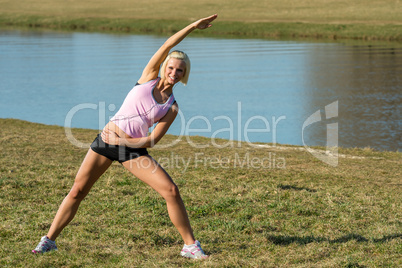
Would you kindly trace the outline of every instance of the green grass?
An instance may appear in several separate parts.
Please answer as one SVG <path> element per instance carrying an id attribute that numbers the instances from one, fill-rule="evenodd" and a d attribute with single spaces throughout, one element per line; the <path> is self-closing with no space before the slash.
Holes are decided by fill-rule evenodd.
<path id="1" fill-rule="evenodd" d="M 0 0 L 0 26 L 7 27 L 20 27 L 45 28 L 80 31 L 103 31 L 141 33 L 171 34 L 197 18 L 215 13 L 219 13 L 219 18 L 210 30 L 201 32 L 205 35 L 223 37 L 282 38 L 356 39 L 363 40 L 388 40 L 398 41 L 402 40 L 402 6 L 397 0 L 357 0 L 349 1 L 327 0 L 278 1 L 270 0 L 249 2 L 251 1 L 235 0 L 231 1 L 215 0 L 183 1 L 179 4 L 173 5 L 169 2 L 160 0 L 141 1 L 137 0 L 95 1 L 86 1 L 72 0 L 68 1 L 56 0 L 35 1 L 29 0 Z"/>
<path id="2" fill-rule="evenodd" d="M 76 217 L 57 240 L 59 251 L 44 255 L 36 256 L 29 253 L 48 229 L 59 205 L 69 190 L 86 151 L 69 144 L 62 127 L 44 125 L 9 119 L 0 119 L 0 241 L 0 267 L 242 267 L 397 267 L 402 265 L 401 200 L 401 152 L 380 152 L 369 149 L 340 149 L 341 156 L 337 167 L 331 167 L 321 162 L 305 151 L 289 146 L 256 149 L 243 144 L 221 149 L 210 146 L 204 149 L 195 149 L 184 139 L 171 148 L 150 150 L 153 157 L 163 164 L 178 185 L 185 203 L 197 238 L 201 240 L 206 251 L 211 257 L 208 261 L 196 262 L 181 258 L 179 254 L 182 244 L 181 238 L 168 218 L 164 201 L 160 196 L 133 176 L 120 165 L 116 163 L 101 177 L 82 204 Z M 91 142 L 96 134 L 96 130 L 74 129 L 73 133 L 80 141 Z M 210 144 L 209 138 L 189 137 L 196 144 Z M 257 160 L 271 157 L 271 165 L 260 166 Z M 177 138 L 168 134 L 161 142 L 166 145 Z M 248 155 L 254 162 L 254 167 L 243 163 Z M 184 159 L 190 163 L 186 168 L 174 159 Z"/>

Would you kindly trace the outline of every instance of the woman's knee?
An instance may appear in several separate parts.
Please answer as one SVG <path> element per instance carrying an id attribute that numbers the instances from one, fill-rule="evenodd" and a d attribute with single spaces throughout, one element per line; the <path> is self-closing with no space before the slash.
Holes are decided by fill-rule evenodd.
<path id="1" fill-rule="evenodd" d="M 179 190 L 176 184 L 172 183 L 173 184 L 170 184 L 166 187 L 165 188 L 163 192 L 161 193 L 164 199 L 168 201 L 172 199 L 176 199 L 180 198 L 180 195 Z"/>
<path id="2" fill-rule="evenodd" d="M 68 195 L 70 198 L 81 201 L 85 198 L 88 193 L 89 192 L 85 190 L 83 186 L 78 183 L 74 183 L 74 184 Z"/>

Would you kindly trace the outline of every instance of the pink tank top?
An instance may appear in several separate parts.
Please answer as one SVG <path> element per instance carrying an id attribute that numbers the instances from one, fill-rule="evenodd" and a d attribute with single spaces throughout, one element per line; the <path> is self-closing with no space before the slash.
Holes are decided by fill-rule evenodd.
<path id="1" fill-rule="evenodd" d="M 153 90 L 160 79 L 159 77 L 143 84 L 137 84 L 128 94 L 119 110 L 110 120 L 115 123 L 118 127 L 131 137 L 135 138 L 146 137 L 151 126 L 156 123 L 165 116 L 172 105 L 176 101 L 172 93 L 169 98 L 165 103 L 161 104 L 156 101 L 153 95 Z"/>

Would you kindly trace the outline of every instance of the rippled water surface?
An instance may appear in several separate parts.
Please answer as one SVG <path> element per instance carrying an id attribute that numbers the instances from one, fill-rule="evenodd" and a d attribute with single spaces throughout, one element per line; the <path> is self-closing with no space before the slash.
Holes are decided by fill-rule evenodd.
<path id="1" fill-rule="evenodd" d="M 400 150 L 402 146 L 402 92 L 402 48 L 372 44 L 350 45 L 339 43 L 315 43 L 309 42 L 196 38 L 189 36 L 176 48 L 188 52 L 192 62 L 189 86 L 178 85 L 174 90 L 181 112 L 169 131 L 170 134 L 198 135 L 227 139 L 311 146 L 316 145 L 326 146 L 328 139 L 344 147 L 370 147 L 381 150 Z M 40 123 L 62 125 L 68 124 L 74 127 L 98 129 L 114 114 L 140 75 L 149 58 L 164 41 L 166 37 L 131 35 L 120 35 L 89 33 L 64 33 L 50 32 L 0 31 L 0 118 L 16 118 Z"/>

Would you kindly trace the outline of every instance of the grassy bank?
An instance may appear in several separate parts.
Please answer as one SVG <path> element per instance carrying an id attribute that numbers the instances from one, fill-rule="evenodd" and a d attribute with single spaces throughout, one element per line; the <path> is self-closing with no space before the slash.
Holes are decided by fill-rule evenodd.
<path id="1" fill-rule="evenodd" d="M 101 177 L 81 206 L 79 213 L 58 239 L 59 251 L 43 256 L 30 256 L 29 252 L 47 230 L 60 203 L 69 190 L 86 150 L 75 147 L 67 140 L 63 128 L 7 119 L 0 119 L 0 240 L 0 267 L 176 267 L 180 266 L 215 267 L 397 267 L 402 265 L 401 254 L 401 168 L 402 158 L 399 152 L 377 152 L 366 149 L 342 149 L 338 167 L 331 167 L 314 158 L 311 154 L 293 147 L 252 148 L 246 145 L 218 149 L 211 146 L 204 149 L 193 148 L 185 138 L 173 147 L 149 150 L 153 157 L 163 164 L 178 185 L 186 205 L 196 234 L 211 257 L 208 261 L 195 262 L 182 259 L 178 254 L 182 245 L 181 239 L 169 220 L 163 199 L 116 163 Z M 83 142 L 91 142 L 98 131 L 73 129 L 74 137 Z M 208 138 L 190 137 L 193 143 L 211 144 Z M 167 136 L 161 142 L 166 145 L 177 137 Z"/>
<path id="2" fill-rule="evenodd" d="M 84 2 L 76 0 L 67 1 L 57 0 L 40 1 L 39 3 L 28 0 L 0 0 L 0 26 L 46 28 L 67 30 L 127 32 L 136 33 L 154 33 L 161 34 L 174 32 L 196 18 L 215 13 L 219 13 L 219 19 L 213 28 L 201 33 L 211 36 L 227 37 L 278 38 L 360 39 L 365 40 L 391 40 L 398 41 L 402 40 L 402 19 L 400 15 L 402 11 L 401 5 L 395 0 L 372 0 L 368 2 L 363 0 L 345 1 L 328 0 L 280 1 L 269 0 L 251 2 L 238 0 L 230 1 L 214 1 L 210 0 L 190 1 L 185 1 L 181 4 L 172 6 L 169 2 L 158 0 L 143 1 L 129 0 Z"/>

